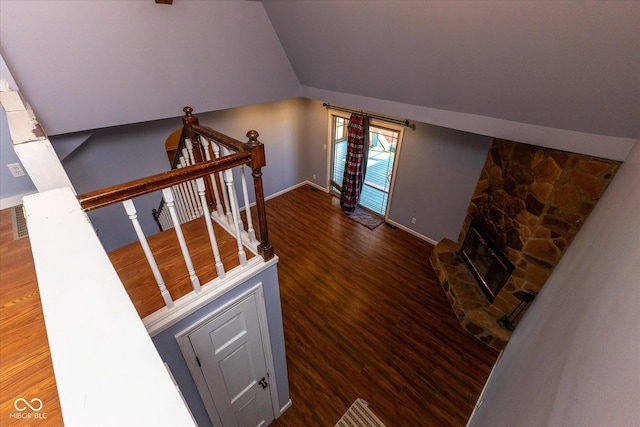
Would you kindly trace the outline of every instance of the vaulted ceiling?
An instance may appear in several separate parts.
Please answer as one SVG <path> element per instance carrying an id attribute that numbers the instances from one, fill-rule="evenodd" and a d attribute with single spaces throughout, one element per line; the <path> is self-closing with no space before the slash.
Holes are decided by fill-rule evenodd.
<path id="1" fill-rule="evenodd" d="M 301 84 L 307 86 L 445 110 L 468 113 L 555 128 L 622 137 L 640 136 L 640 1 L 556 2 L 518 1 L 291 1 L 263 0 L 264 6 Z"/>
<path id="2" fill-rule="evenodd" d="M 0 0 L 0 53 L 50 135 L 177 116 L 176 106 L 192 104 L 197 113 L 299 96 L 304 96 L 477 133 L 533 143 L 555 139 L 573 144 L 584 142 L 612 148 L 612 158 L 622 159 L 640 133 L 640 1 L 431 1 L 409 0 L 362 1 L 273 0 L 222 2 L 177 0 L 171 5 L 159 5 L 152 1 L 36 1 Z"/>

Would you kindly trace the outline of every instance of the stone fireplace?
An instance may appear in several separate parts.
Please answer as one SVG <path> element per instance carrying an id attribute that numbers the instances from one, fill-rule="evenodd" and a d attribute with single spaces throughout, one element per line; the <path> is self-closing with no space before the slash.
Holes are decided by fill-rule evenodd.
<path id="1" fill-rule="evenodd" d="M 456 315 L 465 330 L 496 349 L 503 349 L 512 332 L 498 324 L 497 319 L 510 313 L 531 292 L 540 290 L 613 177 L 621 162 L 508 141 L 495 139 L 490 149 L 468 209 L 467 216 L 457 241 L 444 239 L 436 245 L 431 257 L 431 262 Z M 459 253 L 471 225 L 482 233 L 491 244 L 491 251 L 498 250 L 514 268 L 502 287 L 488 297 Z"/>

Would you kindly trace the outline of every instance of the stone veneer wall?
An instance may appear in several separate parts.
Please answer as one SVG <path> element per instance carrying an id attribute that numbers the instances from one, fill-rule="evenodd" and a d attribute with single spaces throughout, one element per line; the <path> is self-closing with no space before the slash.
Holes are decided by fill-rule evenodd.
<path id="1" fill-rule="evenodd" d="M 483 309 L 497 319 L 504 314 L 509 314 L 529 290 L 539 291 L 610 182 L 621 162 L 503 140 L 495 139 L 491 147 L 468 210 L 468 214 L 455 249 L 459 249 L 472 218 L 505 254 L 515 266 L 514 272 L 492 304 L 487 300 L 481 302 Z M 448 286 L 456 286 L 449 280 Z"/>

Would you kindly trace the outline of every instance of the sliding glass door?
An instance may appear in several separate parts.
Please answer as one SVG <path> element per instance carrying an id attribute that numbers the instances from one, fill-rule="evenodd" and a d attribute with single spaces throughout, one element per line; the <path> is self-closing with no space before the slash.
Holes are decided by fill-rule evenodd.
<path id="1" fill-rule="evenodd" d="M 379 120 L 371 120 L 369 132 L 369 151 L 365 179 L 359 205 L 383 216 L 386 216 L 392 185 L 397 154 L 401 143 L 403 128 Z M 332 112 L 330 116 L 331 124 L 331 145 L 330 186 L 331 191 L 339 194 L 341 190 L 347 150 L 347 128 L 349 121 L 349 116 L 338 112 Z"/>

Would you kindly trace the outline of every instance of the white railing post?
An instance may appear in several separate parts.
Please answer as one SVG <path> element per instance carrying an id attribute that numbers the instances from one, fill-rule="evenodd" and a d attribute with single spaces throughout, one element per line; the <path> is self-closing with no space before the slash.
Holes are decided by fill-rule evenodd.
<path id="1" fill-rule="evenodd" d="M 246 266 L 246 254 L 243 247 L 241 230 L 239 218 L 239 211 L 237 199 L 234 189 L 232 168 L 224 171 L 225 181 L 227 188 L 231 206 L 232 216 L 238 247 L 238 255 L 241 266 Z"/>
<path id="2" fill-rule="evenodd" d="M 190 221 L 199 217 L 199 203 L 196 197 L 196 193 L 191 182 L 186 182 L 179 184 L 183 190 L 183 195 L 186 199 L 189 210 Z M 183 149 L 183 155 L 180 159 L 180 163 L 181 167 L 185 167 L 189 165 L 187 161 L 187 154 L 186 149 Z"/>
<path id="3" fill-rule="evenodd" d="M 188 158 L 189 160 L 188 164 L 191 165 L 195 164 L 195 159 L 193 153 L 193 146 L 191 141 L 190 138 L 185 138 L 185 146 L 188 154 Z"/>
<path id="4" fill-rule="evenodd" d="M 184 202 L 179 185 L 172 186 L 172 190 L 178 216 L 181 224 L 187 222 L 189 218 L 187 211 L 184 205 Z"/>
<path id="5" fill-rule="evenodd" d="M 240 166 L 241 181 L 243 192 L 244 201 L 245 209 L 247 224 L 247 231 L 249 238 L 251 242 L 256 242 L 255 233 L 253 226 L 252 216 L 251 216 L 249 200 L 246 180 L 245 171 L 244 165 Z"/>
<path id="6" fill-rule="evenodd" d="M 176 213 L 173 196 L 172 192 L 170 188 L 167 188 L 162 190 L 164 200 L 169 210 L 172 219 L 174 223 L 174 227 L 186 265 L 193 288 L 196 293 L 201 291 L 201 288 L 199 280 L 195 272 L 182 230 Z"/>
<path id="7" fill-rule="evenodd" d="M 204 215 L 205 221 L 207 228 L 214 257 L 217 272 L 219 279 L 223 279 L 225 275 L 224 267 L 222 263 L 215 235 L 211 218 L 209 215 Z M 200 198 L 203 203 L 206 203 L 206 195 L 204 179 L 199 177 L 196 181 Z"/>
<path id="8" fill-rule="evenodd" d="M 183 213 L 185 217 L 181 223 L 194 219 L 193 216 L 193 207 L 188 193 L 188 189 L 185 183 L 181 183 L 174 186 L 177 191 L 177 197 L 174 198 L 179 201 L 177 206 L 182 207 Z M 185 166 L 184 160 L 181 155 L 177 167 L 179 169 Z"/>
<path id="9" fill-rule="evenodd" d="M 215 174 L 210 174 L 210 179 L 214 194 L 217 215 L 221 218 L 224 216 L 223 208 L 221 203 L 217 184 Z M 212 160 L 210 149 L 210 144 L 208 138 L 202 137 L 201 140 L 205 153 L 205 157 L 207 161 Z"/>
<path id="10" fill-rule="evenodd" d="M 223 190 L 223 198 L 226 210 L 226 218 L 228 224 L 232 224 L 232 213 L 227 192 Z M 219 145 L 213 142 L 212 141 L 212 145 L 214 153 L 214 157 L 217 159 L 221 157 L 220 149 Z M 219 175 L 219 179 L 221 183 L 226 181 L 224 172 L 220 170 Z M 225 151 L 221 154 L 226 155 Z"/>
<path id="11" fill-rule="evenodd" d="M 166 205 L 163 205 L 163 209 L 160 213 L 158 218 L 162 226 L 163 231 L 173 227 L 173 223 L 171 222 L 170 215 L 168 211 L 165 206 Z"/>
<path id="12" fill-rule="evenodd" d="M 205 199 L 205 205 L 201 204 L 200 200 L 197 196 L 198 192 L 198 188 L 195 181 L 190 181 L 191 187 L 195 200 L 197 210 L 195 214 L 196 218 L 200 218 L 200 215 L 204 214 L 205 209 L 207 204 Z M 196 164 L 196 160 L 193 154 L 193 144 L 191 143 L 191 139 L 187 138 L 184 140 L 187 153 L 185 159 L 187 162 L 187 166 L 191 166 Z"/>
<path id="13" fill-rule="evenodd" d="M 169 309 L 173 307 L 173 301 L 171 295 L 167 289 L 156 262 L 140 224 L 137 218 L 137 212 L 133 202 L 130 198 L 129 200 L 123 201 L 123 205 L 127 214 L 128 214 L 148 262 L 158 286 L 161 294 L 166 305 Z"/>

